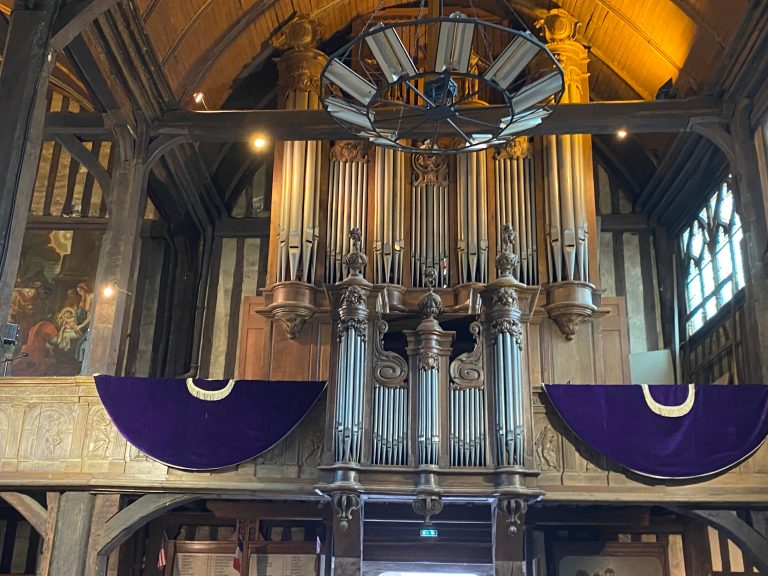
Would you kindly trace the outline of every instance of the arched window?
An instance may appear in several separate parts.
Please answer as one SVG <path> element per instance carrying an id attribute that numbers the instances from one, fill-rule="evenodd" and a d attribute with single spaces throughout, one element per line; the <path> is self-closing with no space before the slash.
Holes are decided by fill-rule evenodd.
<path id="1" fill-rule="evenodd" d="M 741 247 L 742 229 L 740 220 L 735 210 L 730 174 L 719 186 L 691 224 L 681 234 L 681 248 L 687 300 L 687 329 L 689 336 L 699 329 L 745 285 Z"/>

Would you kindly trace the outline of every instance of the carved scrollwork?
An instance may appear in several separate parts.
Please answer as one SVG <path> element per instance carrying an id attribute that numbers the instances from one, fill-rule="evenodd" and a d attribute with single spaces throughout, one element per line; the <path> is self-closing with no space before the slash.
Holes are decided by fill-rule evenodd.
<path id="1" fill-rule="evenodd" d="M 531 147 L 529 139 L 527 136 L 523 136 L 509 140 L 506 144 L 498 148 L 494 156 L 495 159 L 518 158 L 528 158 L 531 154 Z"/>
<path id="2" fill-rule="evenodd" d="M 346 531 L 352 518 L 352 513 L 360 507 L 360 499 L 358 495 L 354 493 L 333 493 L 332 504 L 339 520 L 339 526 L 342 531 Z"/>
<path id="3" fill-rule="evenodd" d="M 518 349 L 522 351 L 522 328 L 518 320 L 510 318 L 503 318 L 492 321 L 491 332 L 492 341 L 495 342 L 497 335 L 504 333 L 508 333 L 512 335 L 518 347 Z"/>
<path id="4" fill-rule="evenodd" d="M 439 369 L 439 355 L 433 352 L 424 352 L 418 355 L 418 369 L 426 371 Z"/>
<path id="5" fill-rule="evenodd" d="M 443 502 L 440 496 L 436 494 L 426 494 L 419 497 L 413 501 L 412 505 L 413 511 L 422 516 L 423 516 L 427 525 L 431 524 L 431 517 L 438 514 L 443 511 Z"/>
<path id="6" fill-rule="evenodd" d="M 437 186 L 448 186 L 447 156 L 432 154 L 413 154 L 412 158 L 413 174 L 413 186 L 421 186 L 431 184 Z"/>
<path id="7" fill-rule="evenodd" d="M 367 162 L 368 158 L 364 142 L 359 140 L 342 140 L 335 143 L 330 152 L 330 159 L 339 162 Z"/>
<path id="8" fill-rule="evenodd" d="M 399 354 L 384 350 L 383 334 L 387 332 L 388 328 L 387 322 L 383 320 L 379 320 L 377 327 L 378 336 L 374 345 L 374 356 L 373 377 L 375 385 L 393 388 L 400 388 L 405 386 L 408 369 L 406 361 Z"/>
<path id="9" fill-rule="evenodd" d="M 450 365 L 451 389 L 475 388 L 480 388 L 484 386 L 483 347 L 483 340 L 481 337 L 482 328 L 480 322 L 475 321 L 471 324 L 469 328 L 474 337 L 475 345 L 474 349 L 457 357 Z"/>
<path id="10" fill-rule="evenodd" d="M 354 331 L 357 336 L 365 343 L 367 340 L 367 321 L 365 318 L 355 317 L 345 317 L 340 320 L 338 324 L 337 336 L 339 343 L 342 339 L 343 335 L 347 333 L 350 329 Z"/>
<path id="11" fill-rule="evenodd" d="M 521 520 L 521 516 L 527 512 L 527 503 L 525 500 L 518 498 L 500 498 L 498 502 L 499 509 L 505 514 L 508 533 L 513 536 L 517 533 Z"/>

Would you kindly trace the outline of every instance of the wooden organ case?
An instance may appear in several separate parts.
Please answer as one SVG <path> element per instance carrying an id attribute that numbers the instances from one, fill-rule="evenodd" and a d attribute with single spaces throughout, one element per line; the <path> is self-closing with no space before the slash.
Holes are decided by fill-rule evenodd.
<path id="1" fill-rule="evenodd" d="M 324 452 L 321 465 L 328 479 L 317 488 L 331 497 L 342 529 L 348 524 L 364 493 L 409 498 L 426 521 L 441 511 L 445 496 L 494 500 L 513 533 L 529 499 L 537 496 L 536 421 L 546 422 L 539 397 L 541 381 L 627 382 L 626 324 L 622 304 L 601 301 L 590 136 L 562 135 L 516 139 L 499 148 L 448 156 L 403 153 L 358 142 L 286 142 L 276 149 L 267 290 L 245 301 L 238 376 L 281 380 L 328 379 Z M 276 44 L 286 51 L 278 62 L 284 107 L 318 108 L 318 79 L 323 63 L 314 22 L 300 16 L 287 26 Z M 587 50 L 573 40 L 576 23 L 562 10 L 552 10 L 540 23 L 549 47 L 566 70 L 566 102 L 588 101 Z M 610 313 L 611 322 L 602 327 L 600 318 Z M 612 358 L 603 360 L 604 344 Z"/>

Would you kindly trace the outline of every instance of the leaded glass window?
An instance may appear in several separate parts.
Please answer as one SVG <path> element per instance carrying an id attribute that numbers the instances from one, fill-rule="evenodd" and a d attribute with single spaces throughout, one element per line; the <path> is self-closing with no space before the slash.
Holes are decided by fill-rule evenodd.
<path id="1" fill-rule="evenodd" d="M 689 336 L 699 329 L 744 286 L 744 275 L 741 250 L 742 229 L 740 220 L 735 210 L 731 179 L 729 175 L 720 185 L 688 228 L 684 230 L 681 236 L 681 242 L 687 302 L 687 329 Z"/>

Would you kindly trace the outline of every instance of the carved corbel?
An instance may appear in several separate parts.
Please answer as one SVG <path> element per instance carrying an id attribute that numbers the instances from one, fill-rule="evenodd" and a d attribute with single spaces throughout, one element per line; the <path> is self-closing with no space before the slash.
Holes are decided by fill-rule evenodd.
<path id="1" fill-rule="evenodd" d="M 332 505 L 339 521 L 339 526 L 343 532 L 349 528 L 349 523 L 355 510 L 360 509 L 360 499 L 358 494 L 354 493 L 340 492 L 342 493 L 334 493 L 332 497 Z"/>
<path id="2" fill-rule="evenodd" d="M 412 505 L 413 510 L 420 516 L 424 517 L 424 521 L 427 525 L 431 524 L 431 517 L 438 514 L 443 511 L 443 502 L 440 494 L 428 493 L 418 496 L 413 502 Z"/>
<path id="3" fill-rule="evenodd" d="M 517 534 L 518 528 L 521 523 L 521 517 L 526 514 L 528 506 L 527 502 L 521 498 L 499 498 L 498 503 L 498 508 L 503 512 L 506 517 L 507 532 L 512 536 Z"/>
<path id="4" fill-rule="evenodd" d="M 566 281 L 550 285 L 547 294 L 548 303 L 545 308 L 549 316 L 556 324 L 567 340 L 573 340 L 582 323 L 593 316 L 598 308 L 592 303 L 593 285 L 586 282 L 572 281 Z"/>

